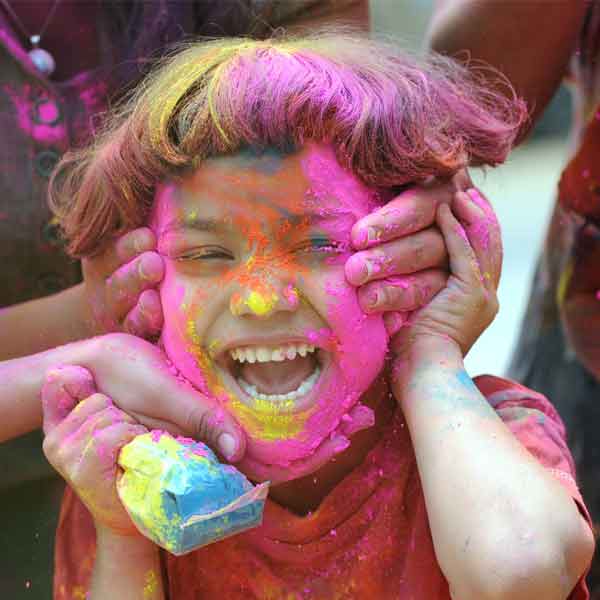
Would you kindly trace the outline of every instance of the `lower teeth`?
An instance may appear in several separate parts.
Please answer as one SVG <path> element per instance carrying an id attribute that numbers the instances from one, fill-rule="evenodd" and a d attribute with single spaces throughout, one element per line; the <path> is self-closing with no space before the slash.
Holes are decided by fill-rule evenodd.
<path id="1" fill-rule="evenodd" d="M 297 389 L 285 394 L 265 394 L 257 390 L 256 386 L 250 384 L 241 378 L 236 379 L 239 385 L 249 396 L 263 400 L 266 400 L 272 402 L 295 400 L 305 395 L 311 391 L 315 384 L 319 376 L 321 371 L 319 366 L 317 366 L 311 375 L 306 378 L 299 386 Z"/>

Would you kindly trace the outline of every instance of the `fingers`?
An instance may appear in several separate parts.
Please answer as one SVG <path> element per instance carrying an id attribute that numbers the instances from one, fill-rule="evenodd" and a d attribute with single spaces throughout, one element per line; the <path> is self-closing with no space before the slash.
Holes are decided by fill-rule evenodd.
<path id="1" fill-rule="evenodd" d="M 156 252 L 144 252 L 119 268 L 106 280 L 107 294 L 107 302 L 111 308 L 112 314 L 119 320 L 123 318 L 136 306 L 139 296 L 143 291 L 154 287 L 161 281 L 164 274 L 164 264 L 162 259 Z"/>
<path id="2" fill-rule="evenodd" d="M 228 460 L 234 462 L 241 458 L 245 450 L 245 436 L 240 427 L 232 416 L 213 400 L 196 392 L 190 394 L 189 400 L 180 404 L 177 408 L 179 414 L 173 413 L 171 421 L 182 425 L 184 432 L 192 432 L 192 437 L 205 443 Z"/>
<path id="3" fill-rule="evenodd" d="M 91 373 L 83 367 L 69 365 L 53 368 L 48 371 L 41 392 L 41 396 L 44 418 L 43 425 L 44 433 L 48 434 L 53 429 L 69 414 L 78 402 L 92 395 L 97 390 Z"/>
<path id="4" fill-rule="evenodd" d="M 446 249 L 443 238 L 437 229 L 432 227 L 403 238 L 397 239 L 367 250 L 353 254 L 346 263 L 345 270 L 347 280 L 354 286 L 363 285 L 369 281 L 386 278 L 392 275 L 397 275 L 413 273 L 432 267 L 441 267 L 446 264 L 447 256 Z"/>
<path id="5" fill-rule="evenodd" d="M 416 310 L 427 304 L 437 293 L 445 287 L 448 277 L 447 272 L 439 269 L 428 269 L 416 274 L 403 276 L 395 276 L 384 280 L 371 282 L 358 289 L 358 300 L 363 311 L 367 313 L 394 311 L 404 312 Z"/>
<path id="6" fill-rule="evenodd" d="M 449 255 L 451 272 L 457 279 L 470 285 L 476 284 L 479 285 L 482 279 L 477 260 L 474 252 L 469 242 L 466 231 L 453 214 L 449 206 L 445 205 L 439 205 L 437 215 L 437 221 L 445 240 Z"/>
<path id="7" fill-rule="evenodd" d="M 452 210 L 463 226 L 476 257 L 485 287 L 496 292 L 501 274 L 502 260 L 502 246 L 500 226 L 492 207 L 482 195 L 474 187 L 465 192 L 457 192 L 452 205 Z"/>
<path id="8" fill-rule="evenodd" d="M 131 261 L 142 253 L 154 250 L 156 246 L 156 239 L 154 233 L 148 227 L 144 227 L 129 232 L 117 239 L 114 244 L 103 253 L 101 258 L 106 275 L 109 275 L 117 270 L 123 265 Z"/>
<path id="9" fill-rule="evenodd" d="M 383 319 L 385 328 L 388 335 L 391 338 L 406 324 L 409 322 L 411 312 L 403 312 L 391 311 L 383 314 Z"/>
<path id="10" fill-rule="evenodd" d="M 138 424 L 127 421 L 118 421 L 110 423 L 96 425 L 93 429 L 93 436 L 87 438 L 79 459 L 76 463 L 70 463 L 75 465 L 68 474 L 70 480 L 78 487 L 92 487 L 94 474 L 101 473 L 115 475 L 118 469 L 117 463 L 120 450 L 137 436 L 147 433 L 147 429 Z"/>
<path id="11" fill-rule="evenodd" d="M 103 394 L 94 394 L 83 400 L 59 423 L 46 434 L 43 445 L 44 453 L 51 464 L 65 476 L 68 476 L 69 465 L 81 463 L 85 448 L 89 445 L 90 441 L 96 439 L 100 430 L 118 423 L 132 425 L 137 425 L 139 431 L 139 425 L 136 420 L 114 406 L 110 399 Z"/>
<path id="12" fill-rule="evenodd" d="M 455 191 L 455 184 L 451 182 L 443 182 L 435 181 L 431 185 L 412 188 L 403 192 L 384 206 L 378 209 L 356 222 L 351 231 L 351 239 L 355 248 L 359 250 L 410 234 L 430 226 L 434 223 L 437 206 L 443 202 L 450 203 Z"/>
<path id="13" fill-rule="evenodd" d="M 52 428 L 48 428 L 44 442 L 45 450 L 49 449 L 51 454 L 55 445 L 63 446 L 66 440 L 73 439 L 82 426 L 90 419 L 94 418 L 98 415 L 102 415 L 104 424 L 111 424 L 118 419 L 118 414 L 121 413 L 112 403 L 108 397 L 102 394 L 96 393 L 83 400 L 68 414 L 59 422 L 55 424 Z M 124 419 L 130 422 L 135 422 L 132 418 L 124 414 Z M 73 448 L 72 444 L 64 449 Z M 87 433 L 92 433 L 88 427 Z"/>
<path id="14" fill-rule="evenodd" d="M 161 333 L 163 322 L 163 313 L 159 293 L 152 289 L 143 291 L 139 297 L 137 303 L 127 316 L 123 322 L 123 330 L 130 334 L 145 338 L 151 338 L 156 337 Z"/>

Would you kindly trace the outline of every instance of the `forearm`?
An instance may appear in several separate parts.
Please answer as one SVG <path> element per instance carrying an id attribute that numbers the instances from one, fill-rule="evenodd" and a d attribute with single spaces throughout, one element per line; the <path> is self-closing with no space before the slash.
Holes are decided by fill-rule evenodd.
<path id="1" fill-rule="evenodd" d="M 87 323 L 82 296 L 82 283 L 51 296 L 7 307 L 0 310 L 0 360 L 4 360 L 31 355 L 89 336 L 90 327 Z"/>
<path id="2" fill-rule="evenodd" d="M 42 420 L 41 391 L 48 369 L 65 364 L 73 364 L 77 365 L 86 362 L 91 344 L 84 342 L 77 342 L 33 355 L 6 361 L 0 362 L 0 413 L 2 417 L 0 421 L 0 443 L 31 431 L 41 426 Z"/>
<path id="3" fill-rule="evenodd" d="M 429 26 L 426 41 L 429 49 L 454 57 L 465 62 L 482 60 L 498 69 L 507 76 L 519 96 L 525 99 L 531 112 L 531 126 L 536 121 L 554 94 L 566 72 L 569 60 L 575 49 L 577 36 L 581 28 L 586 9 L 586 2 L 582 0 L 572 0 L 568 2 L 507 2 L 503 0 L 445 0 L 438 2 Z"/>
<path id="4" fill-rule="evenodd" d="M 124 537 L 115 535 L 98 529 L 97 536 L 97 548 L 89 595 L 90 600 L 104 600 L 108 598 L 117 598 L 121 600 L 164 600 L 164 592 L 158 548 L 148 539 L 141 537 Z"/>
<path id="5" fill-rule="evenodd" d="M 460 350 L 436 341 L 413 348 L 408 356 L 398 362 L 394 391 L 403 411 L 411 434 L 424 493 L 437 559 L 457 598 L 462 600 L 494 598 L 526 598 L 565 599 L 581 574 L 578 560 L 572 555 L 569 540 L 580 539 L 582 520 L 574 503 L 564 488 L 517 441 L 477 389 L 464 370 Z"/>

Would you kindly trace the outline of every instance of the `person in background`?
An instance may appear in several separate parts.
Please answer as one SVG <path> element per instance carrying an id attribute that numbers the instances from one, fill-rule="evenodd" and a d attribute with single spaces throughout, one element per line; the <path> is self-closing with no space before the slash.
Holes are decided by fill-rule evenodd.
<path id="1" fill-rule="evenodd" d="M 476 69 L 480 60 L 501 70 L 530 107 L 532 128 L 563 79 L 567 78 L 574 97 L 571 153 L 560 179 L 555 207 L 533 281 L 529 302 L 509 371 L 512 377 L 540 391 L 552 399 L 565 422 L 582 489 L 595 523 L 600 521 L 600 312 L 600 4 L 583 0 L 544 3 L 455 0 L 437 2 L 428 33 L 428 44 L 431 49 L 451 56 Z M 595 559 L 589 577 L 592 598 L 600 598 L 600 561 Z"/>

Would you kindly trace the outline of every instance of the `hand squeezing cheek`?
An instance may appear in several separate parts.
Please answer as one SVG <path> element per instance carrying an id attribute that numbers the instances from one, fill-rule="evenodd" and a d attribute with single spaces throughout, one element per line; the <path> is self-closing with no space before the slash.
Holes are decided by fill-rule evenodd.
<path id="1" fill-rule="evenodd" d="M 247 433 L 247 451 L 241 468 L 250 478 L 277 481 L 295 478 L 313 471 L 350 445 L 349 435 L 373 424 L 373 414 L 364 395 L 383 368 L 388 340 L 381 315 L 365 315 L 359 305 L 355 289 L 345 281 L 344 263 L 347 258 L 352 224 L 373 207 L 373 192 L 339 166 L 331 149 L 310 144 L 297 152 L 281 157 L 271 152 L 256 154 L 246 152 L 207 161 L 182 184 L 165 186 L 157 195 L 153 222 L 167 266 L 160 296 L 166 311 L 163 344 L 174 365 L 192 384 L 216 397 L 225 411 L 233 415 Z"/>

